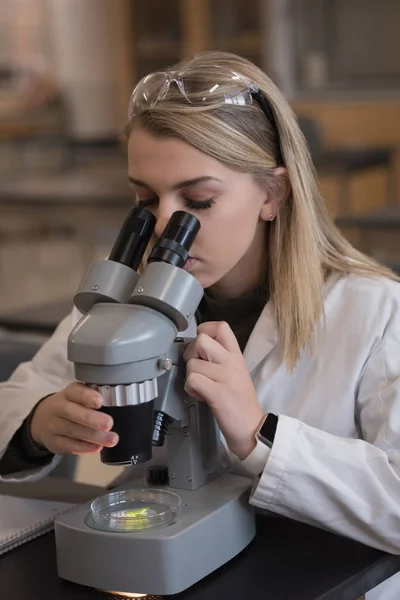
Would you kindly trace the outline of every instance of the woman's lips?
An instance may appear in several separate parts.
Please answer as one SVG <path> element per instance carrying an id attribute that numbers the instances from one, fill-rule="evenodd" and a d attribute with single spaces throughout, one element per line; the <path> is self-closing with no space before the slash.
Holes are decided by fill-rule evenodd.
<path id="1" fill-rule="evenodd" d="M 190 255 L 183 267 L 184 270 L 191 271 L 197 261 L 194 257 L 190 257 Z"/>

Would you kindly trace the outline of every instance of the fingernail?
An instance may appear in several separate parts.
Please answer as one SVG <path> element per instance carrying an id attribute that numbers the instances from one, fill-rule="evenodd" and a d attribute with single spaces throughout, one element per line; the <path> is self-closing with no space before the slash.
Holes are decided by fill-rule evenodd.
<path id="1" fill-rule="evenodd" d="M 99 427 L 100 427 L 105 431 L 109 431 L 112 429 L 113 425 L 113 421 L 111 417 L 107 416 L 105 416 L 103 420 L 99 423 Z"/>
<path id="2" fill-rule="evenodd" d="M 109 433 L 111 434 L 107 434 L 106 439 L 108 444 L 112 445 L 110 446 L 114 446 L 118 443 L 119 439 L 118 435 L 114 433 Z"/>
<path id="3" fill-rule="evenodd" d="M 95 397 L 94 395 L 94 403 L 96 408 L 100 408 L 102 405 L 102 397 L 99 395 L 97 393 Z"/>

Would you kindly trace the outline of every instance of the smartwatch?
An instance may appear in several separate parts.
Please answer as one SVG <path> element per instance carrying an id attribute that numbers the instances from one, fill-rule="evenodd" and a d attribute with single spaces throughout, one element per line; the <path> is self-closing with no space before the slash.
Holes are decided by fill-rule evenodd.
<path id="1" fill-rule="evenodd" d="M 261 424 L 256 432 L 256 440 L 260 441 L 268 447 L 272 448 L 273 443 L 278 423 L 278 416 L 272 413 L 268 413 L 266 417 Z"/>

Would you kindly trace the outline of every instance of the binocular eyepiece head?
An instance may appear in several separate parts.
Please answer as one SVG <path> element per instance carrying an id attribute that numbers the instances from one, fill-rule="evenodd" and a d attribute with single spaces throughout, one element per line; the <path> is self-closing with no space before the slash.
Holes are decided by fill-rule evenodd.
<path id="1" fill-rule="evenodd" d="M 114 421 L 113 429 L 119 436 L 119 442 L 114 448 L 102 448 L 101 459 L 103 463 L 113 465 L 134 465 L 149 461 L 152 456 L 152 446 L 162 445 L 170 419 L 167 415 L 154 410 L 154 400 L 157 396 L 157 379 L 126 385 L 116 385 L 96 386 L 103 398 L 103 411 L 111 415 Z M 195 216 L 184 211 L 177 211 L 172 216 L 159 239 L 155 243 L 148 260 L 148 264 L 156 262 L 165 263 L 179 268 L 184 266 L 189 256 L 189 251 L 200 228 L 200 223 Z M 118 262 L 123 262 L 135 270 L 142 259 L 148 242 L 153 232 L 156 220 L 152 214 L 142 209 L 134 209 L 126 220 L 110 255 L 109 259 Z M 173 275 L 168 274 L 166 285 L 173 284 Z M 155 318 L 154 327 L 158 326 Z"/>

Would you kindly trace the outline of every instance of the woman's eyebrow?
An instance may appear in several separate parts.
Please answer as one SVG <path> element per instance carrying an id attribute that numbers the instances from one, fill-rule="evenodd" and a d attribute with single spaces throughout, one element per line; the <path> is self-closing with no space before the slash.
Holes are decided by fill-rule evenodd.
<path id="1" fill-rule="evenodd" d="M 220 183 L 223 182 L 219 179 L 214 177 L 208 176 L 203 176 L 192 179 L 179 182 L 171 188 L 175 190 L 191 186 L 206 182 L 213 181 Z M 130 183 L 139 187 L 143 187 L 149 189 L 151 189 L 149 185 L 143 182 L 132 177 L 129 177 L 128 179 Z"/>

